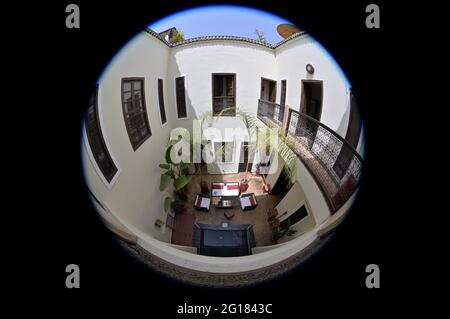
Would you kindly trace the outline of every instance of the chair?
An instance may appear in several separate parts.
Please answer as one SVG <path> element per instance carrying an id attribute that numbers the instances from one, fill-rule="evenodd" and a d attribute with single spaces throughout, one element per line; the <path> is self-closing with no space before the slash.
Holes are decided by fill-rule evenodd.
<path id="1" fill-rule="evenodd" d="M 241 207 L 243 211 L 254 209 L 257 207 L 257 202 L 254 193 L 248 193 L 250 194 L 245 194 L 240 197 L 240 199 Z"/>
<path id="2" fill-rule="evenodd" d="M 210 210 L 211 200 L 209 196 L 200 194 L 197 194 L 194 202 L 194 206 L 197 210 L 201 211 L 205 211 L 207 212 Z"/>

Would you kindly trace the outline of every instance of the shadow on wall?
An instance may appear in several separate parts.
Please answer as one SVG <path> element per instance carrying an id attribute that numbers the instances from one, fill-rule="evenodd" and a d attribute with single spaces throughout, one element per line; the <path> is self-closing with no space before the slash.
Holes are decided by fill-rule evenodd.
<path id="1" fill-rule="evenodd" d="M 343 138 L 345 138 L 347 132 L 350 114 L 350 105 L 347 103 L 346 107 L 345 112 L 341 118 L 340 122 L 336 130 L 336 134 L 337 133 Z M 346 91 L 346 92 L 348 100 L 349 100 L 349 96 L 350 92 L 347 88 Z"/>

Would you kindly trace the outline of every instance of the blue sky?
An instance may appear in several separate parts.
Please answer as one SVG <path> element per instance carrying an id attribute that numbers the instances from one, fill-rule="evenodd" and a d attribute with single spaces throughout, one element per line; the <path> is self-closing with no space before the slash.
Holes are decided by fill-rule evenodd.
<path id="1" fill-rule="evenodd" d="M 282 37 L 277 34 L 276 27 L 282 23 L 291 23 L 291 22 L 275 15 L 259 10 L 245 7 L 235 6 L 208 6 L 190 9 L 173 14 L 157 21 L 148 26 L 156 32 L 160 32 L 174 26 L 183 31 L 186 39 L 189 38 L 208 35 L 226 35 L 241 36 L 256 39 L 255 28 L 263 32 L 267 42 L 274 44 L 282 40 Z"/>

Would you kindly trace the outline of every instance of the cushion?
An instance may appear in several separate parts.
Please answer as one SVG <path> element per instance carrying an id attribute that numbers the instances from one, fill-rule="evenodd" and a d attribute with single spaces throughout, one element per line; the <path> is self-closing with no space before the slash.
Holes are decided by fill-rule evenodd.
<path id="1" fill-rule="evenodd" d="M 240 191 L 239 184 L 238 182 L 235 182 L 231 183 L 213 183 L 212 186 L 212 196 L 239 196 Z"/>
<path id="2" fill-rule="evenodd" d="M 257 205 L 256 199 L 253 193 L 248 195 L 243 196 L 240 198 L 242 210 L 243 209 L 254 207 Z"/>
<path id="3" fill-rule="evenodd" d="M 197 195 L 195 202 L 195 206 L 200 208 L 204 208 L 209 210 L 210 206 L 210 198 Z"/>

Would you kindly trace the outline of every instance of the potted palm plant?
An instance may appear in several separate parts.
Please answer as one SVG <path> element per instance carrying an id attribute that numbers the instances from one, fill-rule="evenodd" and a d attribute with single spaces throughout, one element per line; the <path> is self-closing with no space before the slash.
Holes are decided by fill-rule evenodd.
<path id="1" fill-rule="evenodd" d="M 259 120 L 252 113 L 233 107 L 226 107 L 216 116 L 219 117 L 232 113 L 236 113 L 236 117 L 240 117 L 248 131 L 249 140 L 257 142 L 253 144 L 249 143 L 245 148 L 249 149 L 253 147 L 255 151 L 263 152 L 270 143 L 270 139 L 271 135 L 264 130 L 268 128 L 259 125 Z M 292 150 L 293 148 L 289 139 L 283 133 L 283 131 L 280 127 L 276 132 L 277 136 L 276 145 L 272 145 L 284 162 L 283 168 L 290 181 L 294 180 L 296 173 L 296 169 L 297 155 Z M 250 155 L 245 164 L 246 169 L 244 177 L 240 182 L 241 192 L 245 192 L 248 187 L 248 175 L 250 163 Z M 207 112 L 202 117 L 202 121 L 205 121 L 205 119 L 212 118 L 212 112 Z M 257 174 L 260 170 L 259 164 L 257 166 Z"/>
<path id="2" fill-rule="evenodd" d="M 226 107 L 218 114 L 218 118 L 219 117 L 226 115 L 235 113 L 236 117 L 240 117 L 242 120 L 248 132 L 249 140 L 251 140 L 253 136 L 257 133 L 257 120 L 252 114 L 241 109 L 236 109 L 236 107 Z M 240 191 L 245 192 L 248 188 L 248 180 L 249 162 L 250 156 L 248 156 L 245 165 L 245 173 L 244 177 L 240 182 Z M 242 150 L 249 152 L 253 145 L 249 143 Z"/>
<path id="3" fill-rule="evenodd" d="M 281 228 L 274 234 L 274 238 L 276 242 L 285 236 L 287 236 L 289 237 L 294 235 L 297 231 L 297 230 L 290 229 L 291 225 L 291 223 L 289 219 L 285 226 Z"/>
<path id="4" fill-rule="evenodd" d="M 171 209 L 176 213 L 181 213 L 185 211 L 185 207 L 181 201 L 187 201 L 187 186 L 192 178 L 187 168 L 187 164 L 182 162 L 178 163 L 174 163 L 171 158 L 170 154 L 172 149 L 174 145 L 169 145 L 166 150 L 165 157 L 166 163 L 160 164 L 159 167 L 165 171 L 161 174 L 160 185 L 160 191 L 164 191 L 168 192 L 167 189 L 172 181 L 174 193 L 174 197 L 170 196 L 170 195 L 165 198 L 164 205 L 165 211 L 167 212 Z"/>

